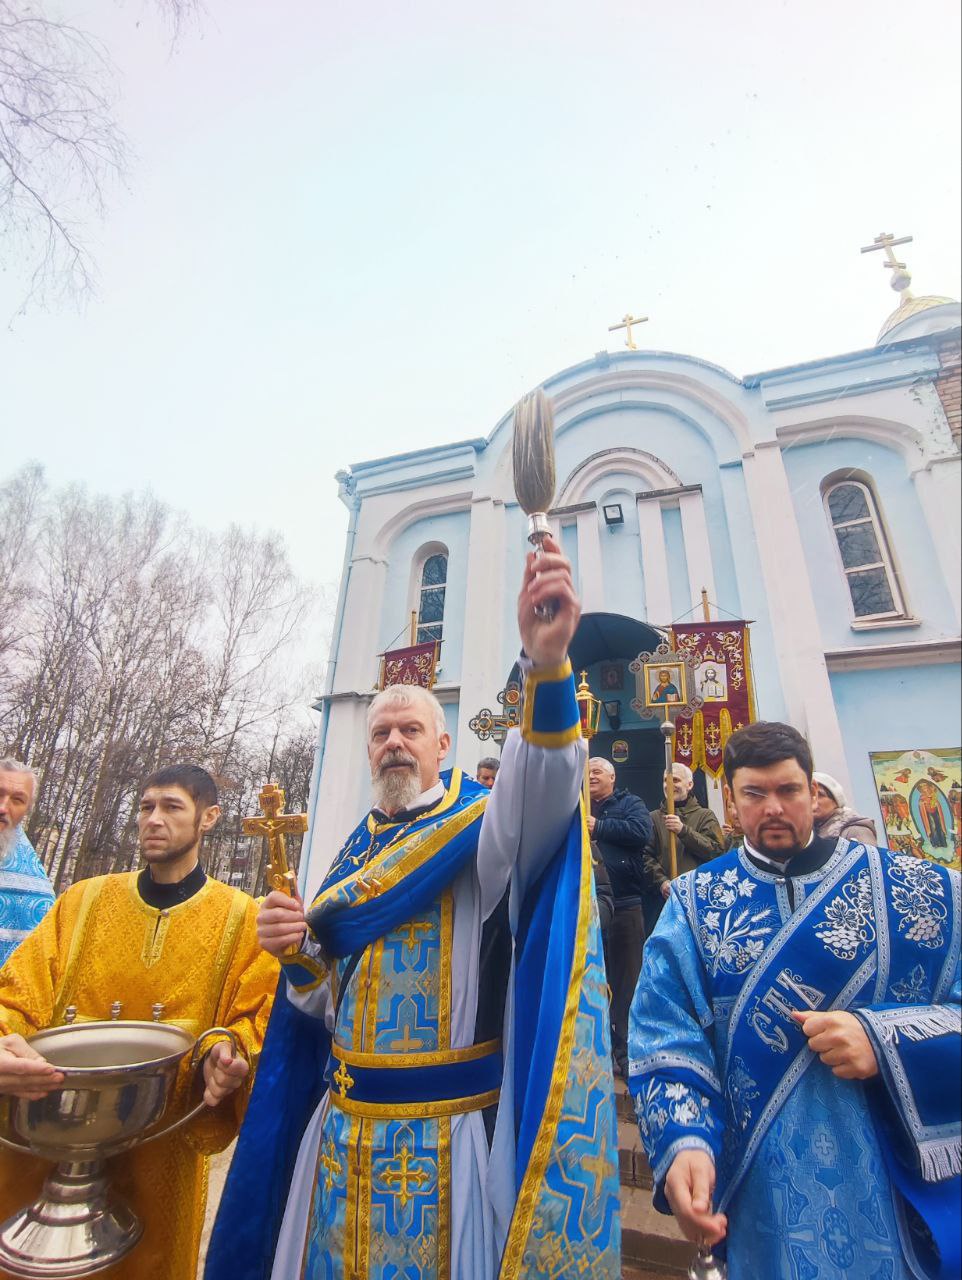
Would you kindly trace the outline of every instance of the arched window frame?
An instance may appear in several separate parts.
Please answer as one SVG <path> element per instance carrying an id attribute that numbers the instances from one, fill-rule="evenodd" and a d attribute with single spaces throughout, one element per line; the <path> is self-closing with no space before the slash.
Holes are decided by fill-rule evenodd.
<path id="1" fill-rule="evenodd" d="M 909 617 L 904 591 L 879 502 L 869 477 L 852 472 L 835 475 L 822 483 L 823 505 L 830 532 L 836 563 L 845 585 L 853 626 L 898 622 Z M 880 568 L 884 571 L 893 606 L 891 610 L 869 614 L 856 613 L 850 580 L 852 574 Z M 838 534 L 839 529 L 853 527 L 860 524 L 871 524 L 879 551 L 879 559 L 862 565 L 845 567 Z M 846 486 L 853 486 L 864 494 L 868 515 L 849 521 L 835 521 L 829 501 L 832 494 Z"/>
<path id="2" fill-rule="evenodd" d="M 413 559 L 409 599 L 411 612 L 416 614 L 417 620 L 415 643 L 425 643 L 434 638 L 439 644 L 443 641 L 444 615 L 450 558 L 447 546 L 439 542 L 432 542 L 420 548 Z M 441 620 L 428 622 L 422 621 L 425 602 L 425 592 L 443 591 L 441 607 Z M 443 556 L 445 560 L 445 571 L 444 582 L 439 584 L 425 584 L 424 577 L 426 566 L 435 556 Z"/>

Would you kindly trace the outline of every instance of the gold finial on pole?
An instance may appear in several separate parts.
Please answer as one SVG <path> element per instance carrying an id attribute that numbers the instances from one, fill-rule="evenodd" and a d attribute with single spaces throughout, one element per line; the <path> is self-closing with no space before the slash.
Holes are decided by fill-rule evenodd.
<path id="1" fill-rule="evenodd" d="M 912 243 L 914 237 L 910 236 L 897 238 L 889 233 L 883 233 L 876 237 L 872 244 L 861 248 L 861 254 L 883 250 L 886 260 L 883 265 L 892 272 L 890 283 L 892 289 L 908 298 L 912 297 L 909 287 L 911 281 L 911 275 L 908 271 L 905 263 L 898 260 L 893 251 L 894 246 Z"/>
<path id="2" fill-rule="evenodd" d="M 631 350 L 638 350 L 632 335 L 632 326 L 648 322 L 649 317 L 635 317 L 630 313 L 626 313 L 622 318 L 620 323 L 608 326 L 608 331 L 613 332 L 622 329 L 626 329 L 625 347 Z"/>
<path id="3" fill-rule="evenodd" d="M 576 691 L 576 700 L 578 704 L 582 735 L 589 743 L 588 758 L 586 758 L 583 786 L 583 795 L 586 814 L 590 814 L 590 796 L 588 776 L 590 753 L 590 740 L 597 734 L 600 724 L 601 700 L 591 693 L 586 670 L 580 672 L 580 682 Z"/>

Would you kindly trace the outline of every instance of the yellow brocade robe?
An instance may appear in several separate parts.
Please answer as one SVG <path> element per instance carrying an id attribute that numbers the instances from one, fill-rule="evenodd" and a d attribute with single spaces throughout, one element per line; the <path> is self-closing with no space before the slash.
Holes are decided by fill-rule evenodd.
<path id="1" fill-rule="evenodd" d="M 252 1069 L 247 1087 L 171 1136 L 113 1158 L 108 1164 L 111 1186 L 135 1211 L 145 1227 L 141 1241 L 123 1261 L 97 1275 L 112 1280 L 193 1280 L 205 1212 L 208 1156 L 224 1149 L 236 1134 L 264 1036 L 278 974 L 277 962 L 259 948 L 256 936 L 256 902 L 246 894 L 209 878 L 192 898 L 164 910 L 148 906 L 137 892 L 137 873 L 98 877 L 72 885 L 0 970 L 0 1034 L 29 1034 L 63 1022 L 66 1007 L 76 1006 L 78 1022 L 109 1018 L 112 1001 L 122 1002 L 122 1019 L 151 1020 L 153 1003 L 163 1002 L 163 1020 L 176 1023 L 195 1035 L 214 1025 L 232 1029 Z M 0 1222 L 29 1202 L 37 1193 L 50 1164 L 4 1151 L 0 1156 Z M 166 1118 L 176 1118 L 199 1100 L 201 1092 L 184 1063 Z"/>

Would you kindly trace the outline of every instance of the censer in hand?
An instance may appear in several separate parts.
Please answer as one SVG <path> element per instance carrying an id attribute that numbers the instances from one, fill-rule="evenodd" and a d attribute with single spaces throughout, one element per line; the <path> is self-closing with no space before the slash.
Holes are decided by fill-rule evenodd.
<path id="1" fill-rule="evenodd" d="M 688 1271 L 689 1280 L 727 1280 L 727 1268 L 724 1262 L 715 1258 L 710 1246 L 702 1245 L 699 1249 L 697 1255 L 690 1265 Z"/>

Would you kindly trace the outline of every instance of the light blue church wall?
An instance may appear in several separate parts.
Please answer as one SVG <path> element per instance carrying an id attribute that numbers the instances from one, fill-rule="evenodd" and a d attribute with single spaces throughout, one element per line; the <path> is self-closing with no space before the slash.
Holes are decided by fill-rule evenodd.
<path id="1" fill-rule="evenodd" d="M 680 510 L 676 508 L 667 508 L 662 510 L 662 515 L 672 608 L 672 619 L 658 620 L 662 626 L 667 622 L 693 619 L 691 593 L 688 576 L 688 568 Z"/>
<path id="2" fill-rule="evenodd" d="M 743 466 L 739 463 L 722 466 L 720 473 L 720 481 L 731 542 L 737 554 L 732 567 L 738 584 L 729 598 L 719 590 L 717 603 L 728 612 L 739 612 L 752 622 L 751 633 L 753 667 L 759 718 L 783 721 L 787 716 L 772 635 L 768 601 L 748 500 Z"/>
<path id="3" fill-rule="evenodd" d="M 858 811 L 875 819 L 880 839 L 882 832 L 881 818 L 868 752 L 954 747 L 959 745 L 959 706 L 962 699 L 962 675 L 958 666 L 947 663 L 928 666 L 832 673 L 830 678 L 855 794 L 848 799 Z"/>
<path id="4" fill-rule="evenodd" d="M 850 645 L 856 635 L 861 646 L 941 638 L 955 633 L 952 606 L 922 507 L 902 453 L 871 441 L 843 437 L 787 450 L 783 454 L 790 482 L 797 519 L 809 566 L 812 587 L 826 650 Z M 921 626 L 852 632 L 851 601 L 837 559 L 832 531 L 823 504 L 821 486 L 826 477 L 851 468 L 870 477 L 902 585 L 909 614 L 921 620 Z"/>
<path id="5" fill-rule="evenodd" d="M 404 644 L 409 622 L 409 609 L 416 606 L 416 595 L 411 605 L 412 567 L 420 549 L 430 543 L 442 543 L 448 550 L 448 574 L 444 613 L 441 660 L 443 668 L 442 682 L 460 681 L 463 645 L 469 517 L 468 512 L 455 512 L 419 520 L 406 527 L 392 542 L 388 557 L 389 562 L 381 615 L 378 649 L 383 650 L 394 642 L 395 647 Z"/>

